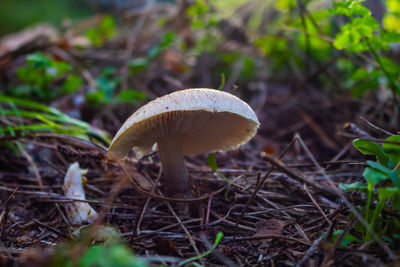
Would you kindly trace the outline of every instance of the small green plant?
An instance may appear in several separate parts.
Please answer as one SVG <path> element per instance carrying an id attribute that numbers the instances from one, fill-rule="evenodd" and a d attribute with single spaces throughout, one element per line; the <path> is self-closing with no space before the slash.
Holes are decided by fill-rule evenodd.
<path id="1" fill-rule="evenodd" d="M 345 190 L 353 191 L 355 190 L 363 192 L 367 194 L 367 200 L 364 209 L 364 218 L 370 227 L 370 231 L 366 229 L 360 224 L 356 224 L 356 230 L 362 233 L 363 241 L 367 242 L 371 240 L 371 231 L 375 232 L 394 247 L 400 243 L 400 221 L 398 218 L 383 214 L 383 210 L 395 212 L 399 215 L 400 209 L 400 185 L 399 181 L 400 171 L 400 136 L 395 135 L 389 137 L 380 145 L 370 140 L 358 139 L 352 143 L 359 151 L 365 155 L 372 155 L 376 157 L 377 161 L 366 161 L 368 167 L 364 169 L 363 176 L 367 185 L 361 182 L 357 182 L 350 184 L 341 184 L 340 187 Z"/>
<path id="2" fill-rule="evenodd" d="M 187 259 L 182 261 L 177 265 L 180 266 L 184 266 L 187 264 L 192 262 L 194 266 L 203 266 L 194 262 L 194 261 L 198 260 L 212 253 L 212 252 L 218 245 L 221 241 L 223 237 L 223 233 L 219 231 L 214 242 L 213 246 L 208 250 L 200 255 L 193 257 Z"/>
<path id="3" fill-rule="evenodd" d="M 121 80 L 120 77 L 115 75 L 115 71 L 112 67 L 104 68 L 100 76 L 95 80 L 96 84 L 96 91 L 91 91 L 86 94 L 86 100 L 89 104 L 93 105 L 108 104 L 112 104 L 124 102 L 131 102 L 145 99 L 146 95 L 139 91 L 130 89 L 121 91 L 116 95 L 116 92 Z"/>
<path id="4" fill-rule="evenodd" d="M 105 15 L 95 27 L 90 28 L 86 31 L 85 35 L 91 42 L 94 46 L 101 46 L 108 40 L 115 36 L 117 29 L 116 22 L 114 17 L 110 15 Z"/>
<path id="5" fill-rule="evenodd" d="M 50 57 L 39 52 L 28 55 L 26 58 L 26 65 L 17 70 L 17 77 L 24 83 L 8 91 L 10 95 L 21 97 L 26 97 L 35 96 L 44 101 L 48 101 L 62 94 L 75 92 L 83 83 L 82 78 L 78 75 L 73 73 L 73 67 L 69 64 L 67 62 L 55 60 Z M 60 86 L 58 81 L 62 81 Z"/>
<path id="6" fill-rule="evenodd" d="M 210 153 L 207 157 L 207 163 L 211 169 L 213 173 L 219 174 L 217 175 L 221 177 L 221 178 L 227 182 L 228 188 L 226 192 L 225 193 L 225 199 L 227 199 L 229 192 L 231 188 L 231 185 L 229 179 L 219 171 L 216 169 L 218 168 L 217 164 L 216 157 L 215 153 Z"/>

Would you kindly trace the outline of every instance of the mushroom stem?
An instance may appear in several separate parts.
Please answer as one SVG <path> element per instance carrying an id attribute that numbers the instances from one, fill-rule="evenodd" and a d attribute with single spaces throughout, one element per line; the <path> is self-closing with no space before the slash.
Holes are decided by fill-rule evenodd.
<path id="1" fill-rule="evenodd" d="M 166 186 L 167 193 L 172 194 L 178 194 L 183 193 L 188 191 L 189 187 L 189 175 L 184 163 L 184 159 L 182 151 L 182 141 L 181 136 L 167 136 L 169 137 L 162 138 L 158 140 L 158 148 L 163 170 L 163 179 Z"/>

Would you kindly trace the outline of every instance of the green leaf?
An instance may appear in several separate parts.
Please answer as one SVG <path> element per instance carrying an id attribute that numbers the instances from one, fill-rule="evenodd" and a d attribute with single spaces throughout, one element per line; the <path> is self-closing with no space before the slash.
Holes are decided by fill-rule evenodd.
<path id="1" fill-rule="evenodd" d="M 357 139 L 353 141 L 353 146 L 359 150 L 362 154 L 367 155 L 377 155 L 383 152 L 380 146 L 376 143 L 372 141 L 368 140 L 361 139 Z"/>
<path id="2" fill-rule="evenodd" d="M 396 210 L 400 211 L 400 194 L 398 194 L 391 202 L 393 208 L 398 209 Z"/>
<path id="3" fill-rule="evenodd" d="M 359 150 L 362 154 L 367 155 L 375 155 L 380 163 L 386 166 L 388 165 L 388 157 L 382 150 L 381 146 L 374 142 L 369 140 L 359 139 L 357 139 L 353 141 L 353 146 Z"/>
<path id="4" fill-rule="evenodd" d="M 342 184 L 344 183 L 339 184 L 339 187 L 344 190 L 349 191 L 359 191 L 357 190 L 363 191 L 367 191 L 367 186 L 363 183 L 359 181 L 349 184 Z"/>
<path id="5" fill-rule="evenodd" d="M 137 100 L 145 100 L 146 98 L 146 94 L 142 92 L 135 90 L 122 90 L 124 91 L 120 91 L 118 95 L 118 100 L 122 101 L 123 102 L 131 102 Z"/>
<path id="6" fill-rule="evenodd" d="M 399 178 L 397 173 L 396 172 L 396 171 L 390 169 L 377 162 L 369 161 L 367 161 L 367 164 L 371 167 L 387 175 L 392 181 L 396 187 L 399 187 Z"/>
<path id="7" fill-rule="evenodd" d="M 216 172 L 217 168 L 217 166 L 216 155 L 214 153 L 210 153 L 207 157 L 207 163 L 210 168 L 211 166 L 212 172 Z"/>
<path id="8" fill-rule="evenodd" d="M 362 16 L 371 17 L 368 15 L 371 15 L 371 11 L 367 8 L 363 6 L 360 4 L 355 4 L 350 10 L 352 15 Z"/>
<path id="9" fill-rule="evenodd" d="M 282 10 L 288 11 L 296 7 L 297 5 L 297 4 L 296 0 L 278 0 L 275 5 L 276 8 Z"/>
<path id="10" fill-rule="evenodd" d="M 381 35 L 382 39 L 389 43 L 399 43 L 400 41 L 400 32 L 395 32 L 389 31 L 391 32 L 381 31 Z"/>
<path id="11" fill-rule="evenodd" d="M 360 21 L 360 22 L 359 26 L 364 28 L 365 30 L 369 31 L 375 31 L 379 29 L 379 24 L 377 20 L 374 17 L 370 16 L 364 16 Z M 369 9 L 368 11 L 370 12 Z M 368 30 L 367 29 L 368 27 Z"/>
<path id="12" fill-rule="evenodd" d="M 382 188 L 378 188 L 377 193 L 378 191 L 378 197 L 380 202 L 386 201 L 388 199 L 392 198 L 395 194 L 399 194 L 399 189 L 397 188 L 388 187 L 384 187 Z"/>
<path id="13" fill-rule="evenodd" d="M 85 36 L 90 40 L 92 44 L 96 46 L 100 46 L 109 39 L 113 37 L 116 33 L 116 24 L 115 19 L 114 17 L 110 15 L 105 15 L 100 21 L 97 26 L 90 28 L 86 31 Z"/>
<path id="14" fill-rule="evenodd" d="M 225 74 L 223 73 L 221 73 L 221 82 L 218 88 L 216 89 L 220 91 L 224 88 L 225 84 Z"/>
<path id="15" fill-rule="evenodd" d="M 379 86 L 379 82 L 375 80 L 366 80 L 368 81 L 359 84 L 351 89 L 351 95 L 354 97 L 361 98 L 366 92 L 370 90 L 374 90 L 378 88 Z"/>
<path id="16" fill-rule="evenodd" d="M 129 61 L 129 70 L 131 75 L 135 75 L 139 73 L 145 71 L 148 66 L 149 62 L 147 58 L 136 58 Z"/>
<path id="17" fill-rule="evenodd" d="M 72 69 L 71 65 L 66 62 L 62 61 L 52 61 L 51 63 L 51 67 L 56 69 L 55 73 L 52 75 L 55 77 L 60 77 L 66 73 L 72 70 Z"/>
<path id="18" fill-rule="evenodd" d="M 373 168 L 368 168 L 368 167 L 364 169 L 363 176 L 364 177 L 368 184 L 369 190 L 373 190 L 371 189 L 379 182 L 388 178 L 388 175 Z"/>
<path id="19" fill-rule="evenodd" d="M 32 66 L 37 69 L 42 68 L 50 67 L 51 65 L 51 59 L 50 57 L 39 52 L 35 52 L 34 54 L 31 54 L 26 57 L 26 61 L 28 64 L 28 65 Z"/>
<path id="20" fill-rule="evenodd" d="M 398 135 L 393 135 L 395 136 L 391 136 L 386 139 L 382 146 L 384 152 L 389 155 L 389 156 L 392 160 L 395 166 L 400 162 L 400 136 Z"/>
<path id="21" fill-rule="evenodd" d="M 79 266 L 84 267 L 96 266 L 101 267 L 149 267 L 150 265 L 142 259 L 135 257 L 132 253 L 126 246 L 122 245 L 115 245 L 109 246 L 95 245 L 88 249 L 79 261 Z"/>
<path id="22" fill-rule="evenodd" d="M 334 43 L 333 44 L 336 49 L 340 50 L 346 48 L 347 45 L 352 42 L 352 40 L 351 36 L 349 32 L 341 32 L 337 34 L 334 39 Z"/>
<path id="23" fill-rule="evenodd" d="M 357 81 L 365 80 L 365 79 L 369 78 L 369 74 L 368 71 L 363 68 L 359 67 L 361 68 L 357 68 L 355 72 L 352 74 L 351 79 Z"/>
<path id="24" fill-rule="evenodd" d="M 218 232 L 215 240 L 213 245 L 210 249 L 203 253 L 197 256 L 192 257 L 182 261 L 178 264 L 178 266 L 182 266 L 187 264 L 188 263 L 202 258 L 212 253 L 213 250 L 216 249 L 216 248 L 221 241 L 223 237 L 223 233 L 222 232 Z"/>
<path id="25" fill-rule="evenodd" d="M 70 93 L 76 92 L 79 88 L 79 87 L 83 85 L 83 79 L 79 76 L 74 74 L 70 74 L 64 82 L 63 86 L 62 87 L 62 92 L 67 94 Z"/>
<path id="26" fill-rule="evenodd" d="M 279 37 L 273 36 L 265 36 L 255 39 L 254 44 L 256 47 L 260 48 L 263 54 L 267 56 L 271 56 L 278 53 L 286 53 L 288 46 L 287 39 Z"/>
<path id="27" fill-rule="evenodd" d="M 104 93 L 100 91 L 95 91 L 97 92 L 88 92 L 86 95 L 86 100 L 89 104 L 93 105 L 97 105 L 105 102 L 106 101 L 106 97 Z"/>
<path id="28" fill-rule="evenodd" d="M 209 7 L 207 4 L 207 2 L 203 0 L 196 0 L 193 4 L 186 9 L 186 13 L 189 17 L 193 17 L 201 15 L 208 13 L 210 8 Z"/>

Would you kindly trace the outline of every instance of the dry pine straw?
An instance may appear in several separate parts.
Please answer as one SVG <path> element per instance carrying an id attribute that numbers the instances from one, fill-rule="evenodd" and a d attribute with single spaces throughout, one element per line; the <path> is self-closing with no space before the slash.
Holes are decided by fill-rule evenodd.
<path id="1" fill-rule="evenodd" d="M 88 201 L 96 210 L 104 212 L 103 223 L 114 226 L 138 255 L 164 255 L 182 258 L 187 258 L 207 250 L 218 232 L 224 232 L 224 238 L 216 252 L 202 259 L 201 264 L 231 264 L 246 265 L 259 263 L 272 265 L 281 264 L 293 265 L 298 262 L 310 265 L 332 260 L 338 263 L 355 263 L 365 256 L 373 264 L 374 258 L 370 252 L 349 248 L 345 249 L 331 246 L 330 235 L 336 229 L 346 229 L 351 223 L 347 217 L 349 211 L 333 197 L 325 181 L 309 181 L 319 177 L 314 168 L 308 164 L 300 165 L 305 161 L 302 155 L 296 155 L 290 150 L 282 162 L 290 163 L 290 158 L 298 158 L 296 167 L 276 167 L 265 177 L 272 165 L 273 158 L 256 155 L 250 149 L 233 152 L 221 157 L 224 162 L 219 162 L 220 170 L 232 183 L 226 196 L 226 182 L 208 170 L 204 157 L 189 158 L 187 163 L 191 172 L 198 195 L 206 196 L 202 202 L 189 204 L 189 213 L 182 212 L 182 204 L 156 199 L 137 193 L 128 181 L 123 183 L 114 200 L 108 204 L 107 196 L 111 190 L 115 190 L 114 177 L 123 177 L 125 172 L 115 164 L 106 164 L 98 151 L 89 152 L 98 157 L 92 158 L 78 146 L 67 145 L 62 149 L 57 149 L 58 139 L 54 138 L 20 139 L 27 144 L 26 153 L 30 155 L 31 159 L 2 154 L 0 161 L 8 166 L 0 172 L 1 210 L 1 252 L 10 261 L 16 260 L 23 251 L 35 247 L 49 248 L 70 238 L 74 228 L 69 223 L 63 205 L 71 200 L 64 197 L 61 186 L 69 163 L 78 160 L 84 168 L 88 168 L 86 191 Z M 153 154 L 151 163 L 147 158 L 140 162 L 134 161 L 131 168 L 153 182 L 160 176 L 157 156 Z M 327 171 L 331 177 L 337 177 L 344 173 L 360 172 L 360 167 L 333 161 Z M 36 177 L 29 164 L 35 164 L 43 184 L 39 186 Z M 256 195 L 252 196 L 258 184 L 259 189 Z M 152 194 L 162 194 L 157 188 Z M 238 221 L 247 202 L 248 206 Z M 261 184 L 263 176 L 266 180 Z"/>

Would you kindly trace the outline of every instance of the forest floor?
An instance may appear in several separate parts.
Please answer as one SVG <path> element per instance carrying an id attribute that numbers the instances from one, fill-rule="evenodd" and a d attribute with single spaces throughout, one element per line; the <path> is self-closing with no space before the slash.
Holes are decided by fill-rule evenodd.
<path id="1" fill-rule="evenodd" d="M 210 249 L 218 233 L 222 232 L 224 237 L 213 252 L 196 261 L 204 266 L 323 266 L 358 266 L 362 264 L 380 264 L 388 259 L 384 249 L 377 245 L 363 248 L 340 245 L 345 235 L 337 232 L 348 233 L 357 221 L 351 218 L 349 207 L 365 201 L 359 192 L 350 194 L 339 189 L 339 184 L 360 180 L 365 166 L 365 158 L 351 146 L 353 139 L 367 134 L 378 138 L 385 134 L 370 122 L 376 122 L 379 114 L 390 114 L 391 110 L 376 106 L 374 100 L 349 98 L 345 93 L 332 96 L 313 86 L 304 86 L 295 80 L 282 79 L 270 81 L 265 80 L 256 85 L 262 90 L 254 90 L 254 84 L 242 83 L 224 90 L 239 96 L 253 107 L 261 123 L 258 133 L 251 141 L 235 151 L 216 153 L 218 172 L 227 178 L 230 184 L 207 165 L 206 155 L 185 158 L 193 183 L 194 200 L 185 200 L 184 204 L 165 200 L 157 188 L 150 191 L 160 196 L 155 200 L 148 191 L 136 190 L 144 184 L 154 185 L 159 177 L 160 162 L 156 152 L 140 160 L 130 157 L 125 161 L 128 173 L 121 168 L 120 163 L 106 160 L 107 144 L 92 138 L 93 142 L 54 132 L 20 132 L 0 136 L 0 142 L 17 145 L 17 152 L 10 146 L 3 145 L 0 154 L 0 265 L 39 266 L 47 262 L 54 248 L 63 243 L 72 241 L 77 230 L 69 221 L 65 206 L 72 201 L 63 195 L 63 180 L 71 163 L 78 161 L 82 169 L 87 169 L 85 188 L 87 201 L 101 216 L 102 220 L 94 224 L 113 226 L 136 255 L 149 259 L 154 264 L 172 265 Z M 149 100 L 182 88 L 215 87 L 215 78 L 210 73 L 211 56 L 206 54 L 188 71 L 182 72 L 181 57 L 176 51 L 164 50 L 141 77 L 126 77 L 125 54 L 141 53 L 151 46 L 148 36 L 158 32 L 147 25 L 148 31 L 142 39 L 137 38 L 140 26 L 127 38 L 117 38 L 101 48 L 72 49 L 65 40 L 39 42 L 41 37 L 0 55 L 1 87 L 6 88 L 15 81 L 15 72 L 22 65 L 27 54 L 38 51 L 77 66 L 88 85 L 95 83 L 93 75 L 100 72 L 102 66 L 113 65 L 121 78 L 121 87 L 131 86 L 144 91 Z M 94 128 L 104 130 L 107 136 L 112 137 L 127 117 L 145 102 L 140 100 L 134 105 L 120 103 L 94 107 L 78 102 L 87 88 L 72 94 L 65 94 L 46 103 L 73 117 L 77 114 Z M 2 126 L 33 123 L 33 118 L 17 118 L 3 115 L 0 119 Z M 182 206 L 189 206 L 189 212 L 182 212 Z M 236 80 L 228 80 L 233 86 Z"/>

